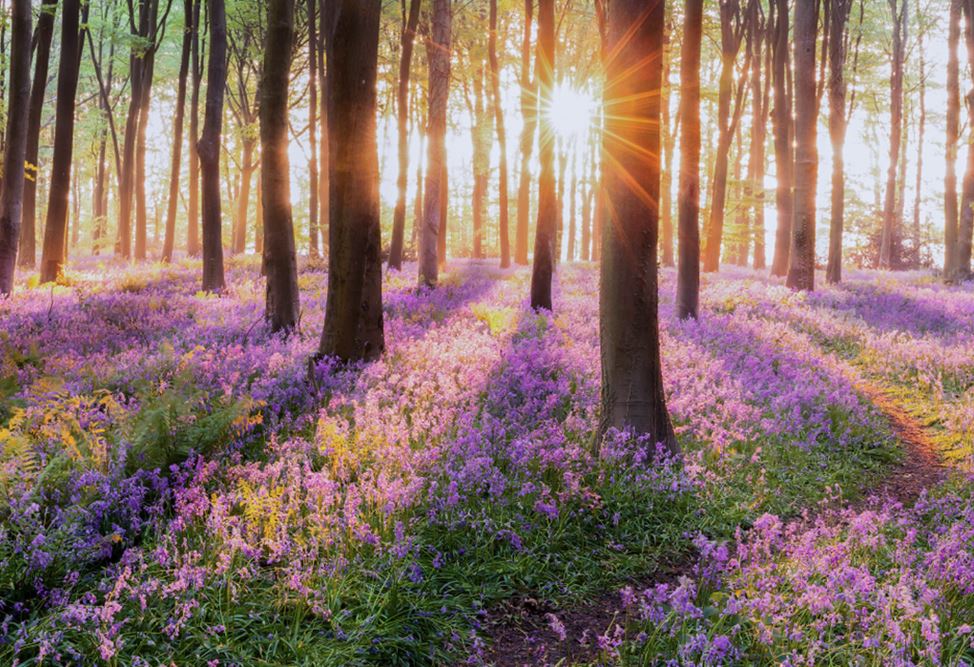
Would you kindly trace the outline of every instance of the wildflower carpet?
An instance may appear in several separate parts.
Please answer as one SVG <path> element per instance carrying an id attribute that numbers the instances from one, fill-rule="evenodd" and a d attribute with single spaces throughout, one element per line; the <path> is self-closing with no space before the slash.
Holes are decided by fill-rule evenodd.
<path id="1" fill-rule="evenodd" d="M 583 265 L 561 268 L 553 314 L 534 315 L 525 304 L 528 274 L 457 262 L 437 289 L 416 291 L 411 268 L 384 281 L 387 354 L 375 364 L 351 367 L 312 361 L 322 320 L 326 275 L 314 266 L 303 267 L 301 331 L 287 338 L 271 335 L 262 322 L 263 287 L 256 262 L 242 261 L 229 267 L 229 292 L 219 297 L 196 293 L 197 266 L 185 265 L 130 272 L 93 263 L 76 266 L 69 285 L 24 289 L 4 304 L 0 387 L 0 662 L 7 664 L 217 665 L 482 664 L 505 658 L 497 638 L 531 644 L 525 661 L 536 665 L 568 654 L 557 645 L 585 646 L 579 661 L 640 664 L 829 663 L 960 664 L 974 660 L 969 635 L 974 609 L 974 503 L 967 475 L 974 404 L 974 296 L 964 287 L 942 287 L 924 275 L 856 275 L 844 286 L 802 296 L 748 272 L 730 273 L 705 284 L 703 314 L 698 322 L 679 322 L 672 315 L 672 275 L 663 274 L 661 316 L 667 397 L 685 454 L 679 462 L 620 432 L 593 442 L 599 388 L 597 270 Z M 922 476 L 908 500 L 866 498 L 912 459 L 903 424 L 916 426 L 952 472 L 944 480 Z M 569 614 L 596 596 L 617 617 L 586 637 L 574 636 Z M 882 391 L 912 421 L 893 424 L 863 383 Z M 544 617 L 543 633 L 497 633 L 526 614 Z"/>

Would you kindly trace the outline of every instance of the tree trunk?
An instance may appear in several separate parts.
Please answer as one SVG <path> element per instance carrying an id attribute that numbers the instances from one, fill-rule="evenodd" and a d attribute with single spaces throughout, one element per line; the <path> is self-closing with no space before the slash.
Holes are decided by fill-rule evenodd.
<path id="1" fill-rule="evenodd" d="M 273 331 L 291 330 L 297 325 L 299 312 L 299 298 L 295 244 L 290 197 L 290 172 L 288 154 L 288 98 L 291 63 L 291 52 L 294 40 L 294 0 L 271 0 L 267 6 L 267 31 L 260 94 L 261 188 L 263 194 L 264 266 L 267 279 L 265 316 Z"/>
<path id="2" fill-rule="evenodd" d="M 330 147 L 329 155 L 330 183 L 330 246 L 327 303 L 319 354 L 336 357 L 343 361 L 370 360 L 379 357 L 384 349 L 381 279 L 380 234 L 378 188 L 379 184 L 376 127 L 376 78 L 381 0 L 331 0 L 326 6 L 323 27 L 325 31 L 328 69 L 327 88 Z M 443 37 L 441 25 L 435 36 Z"/>
<path id="3" fill-rule="evenodd" d="M 506 126 L 501 101 L 499 70 L 499 62 L 497 52 L 497 31 L 498 13 L 497 0 L 490 0 L 488 51 L 494 119 L 499 147 L 499 164 L 498 201 L 499 208 L 498 231 L 500 250 L 500 268 L 508 268 L 511 264 L 511 257 L 509 233 L 509 169 L 508 162 Z"/>
<path id="4" fill-rule="evenodd" d="M 944 201 L 945 219 L 945 229 L 944 236 L 945 252 L 943 273 L 945 280 L 952 280 L 956 271 L 957 255 L 958 217 L 959 217 L 956 166 L 960 128 L 960 107 L 959 62 L 958 50 L 960 36 L 961 8 L 962 0 L 950 0 L 948 36 L 947 92 L 945 153 L 946 157 L 945 176 L 945 197 Z"/>
<path id="5" fill-rule="evenodd" d="M 913 231 L 914 243 L 912 261 L 913 268 L 920 269 L 922 262 L 922 253 L 921 214 L 924 140 L 927 119 L 926 102 L 926 80 L 927 74 L 924 51 L 924 29 L 921 23 L 918 33 L 919 67 L 920 73 L 918 135 L 915 183 L 915 195 L 913 211 Z M 921 8 L 918 1 L 917 10 L 919 20 Z"/>
<path id="6" fill-rule="evenodd" d="M 785 276 L 788 271 L 790 256 L 794 202 L 794 151 L 793 146 L 794 132 L 792 112 L 793 100 L 789 84 L 790 57 L 789 52 L 789 21 L 788 0 L 772 0 L 772 8 L 775 14 L 772 71 L 774 102 L 772 115 L 774 130 L 774 143 L 777 187 L 776 192 L 777 223 L 774 253 L 771 272 L 775 276 Z"/>
<path id="7" fill-rule="evenodd" d="M 746 194 L 752 213 L 752 232 L 754 244 L 753 265 L 756 270 L 765 269 L 765 189 L 764 184 L 765 172 L 767 119 L 769 106 L 765 83 L 762 77 L 762 64 L 766 61 L 763 54 L 764 42 L 764 29 L 759 12 L 753 11 L 750 16 L 749 41 L 751 52 L 751 111 L 752 115 L 751 142 L 748 160 L 748 177 Z M 770 67 L 764 73 L 770 80 Z"/>
<path id="8" fill-rule="evenodd" d="M 319 190 L 317 185 L 320 181 L 317 135 L 319 127 L 318 118 L 318 57 L 317 52 L 319 44 L 317 33 L 317 0 L 307 0 L 308 41 L 309 57 L 308 64 L 309 86 L 309 152 L 309 254 L 312 259 L 320 257 L 319 242 L 319 212 L 323 202 L 319 202 Z M 245 226 L 243 230 L 244 240 L 246 233 Z"/>
<path id="9" fill-rule="evenodd" d="M 236 198 L 237 208 L 235 242 L 233 250 L 234 254 L 242 254 L 246 251 L 249 205 L 253 174 L 256 168 L 253 156 L 256 142 L 252 139 L 246 137 L 241 143 L 242 153 L 240 173 L 240 188 Z M 317 229 L 316 220 L 318 215 L 313 215 L 316 224 L 309 223 L 309 231 Z M 316 213 L 317 209 L 316 204 L 312 209 L 312 213 Z M 316 195 L 312 195 L 312 199 L 316 199 Z M 316 182 L 316 177 L 310 182 Z"/>
<path id="10" fill-rule="evenodd" d="M 200 41 L 201 12 L 205 0 L 196 0 L 193 15 L 192 45 L 191 52 L 192 86 L 191 94 L 188 151 L 189 155 L 188 176 L 189 181 L 187 211 L 187 252 L 190 257 L 198 257 L 200 253 L 199 205 L 200 167 L 198 146 L 199 136 L 199 102 L 202 79 L 202 59 Z"/>
<path id="11" fill-rule="evenodd" d="M 731 110 L 735 95 L 734 82 L 735 62 L 740 48 L 741 34 L 738 25 L 740 14 L 740 0 L 720 0 L 721 29 L 721 70 L 718 92 L 718 136 L 714 172 L 711 187 L 711 199 L 703 266 L 704 272 L 714 272 L 719 269 L 723 236 L 730 151 L 733 140 L 738 109 Z"/>
<path id="12" fill-rule="evenodd" d="M 897 214 L 897 171 L 901 157 L 901 151 L 903 116 L 903 74 L 906 44 L 907 7 L 906 0 L 902 0 L 902 5 L 897 12 L 897 0 L 888 0 L 893 19 L 892 55 L 890 85 L 891 98 L 890 107 L 890 133 L 889 164 L 887 174 L 879 268 L 890 269 L 899 268 L 899 259 L 896 255 L 901 238 L 900 220 Z"/>
<path id="13" fill-rule="evenodd" d="M 699 221 L 701 136 L 700 131 L 700 82 L 703 0 L 687 0 L 681 58 L 681 89 L 679 110 L 681 127 L 680 150 L 680 168 L 678 198 L 678 216 L 679 258 L 676 303 L 677 316 L 681 319 L 696 318 L 698 314 L 700 276 Z"/>
<path id="14" fill-rule="evenodd" d="M 816 141 L 817 129 L 817 104 L 806 103 L 797 105 L 795 123 L 796 148 L 795 159 L 794 221 L 793 219 L 791 257 L 787 281 L 787 285 L 793 289 L 811 291 L 814 287 L 815 255 L 815 205 L 818 157 Z M 816 93 L 816 71 L 815 67 L 817 24 L 817 8 L 814 2 L 800 2 L 796 5 L 795 26 L 795 97 L 801 100 L 814 100 Z"/>
<path id="15" fill-rule="evenodd" d="M 152 85 L 154 73 L 154 59 L 157 46 L 154 42 L 141 57 L 142 78 L 138 114 L 138 122 L 136 139 L 135 194 L 136 224 L 135 259 L 143 262 L 147 256 L 146 238 L 147 232 L 146 165 L 146 137 Z M 147 13 L 144 35 L 152 35 L 152 40 L 156 39 L 155 33 L 157 24 L 158 0 L 144 0 L 141 11 Z"/>
<path id="16" fill-rule="evenodd" d="M 606 212 L 608 220 L 604 231 L 600 297 L 600 330 L 602 378 L 600 436 L 612 429 L 629 431 L 636 436 L 647 436 L 649 443 L 660 443 L 674 453 L 680 452 L 666 408 L 661 368 L 658 315 L 657 239 L 659 216 L 660 166 L 660 91 L 662 83 L 661 55 L 663 46 L 664 4 L 632 0 L 610 0 L 608 25 L 612 56 L 607 63 L 605 96 L 606 114 L 604 187 L 611 205 Z"/>
<path id="17" fill-rule="evenodd" d="M 19 242 L 25 180 L 25 159 L 27 148 L 27 135 L 29 100 L 31 95 L 30 48 L 32 25 L 31 0 L 12 0 L 9 18 L 11 28 L 9 97 L 6 122 L 6 135 L 4 146 L 3 178 L 0 184 L 0 295 L 8 295 L 12 292 Z"/>
<path id="18" fill-rule="evenodd" d="M 329 194 L 329 177 L 328 159 L 329 147 L 328 124 L 328 102 L 326 94 L 327 84 L 325 56 L 325 39 L 324 20 L 327 10 L 326 4 L 330 0 L 319 0 L 319 22 L 317 55 L 318 61 L 317 67 L 318 75 L 319 104 L 318 125 L 319 158 L 318 199 L 319 203 L 318 212 L 318 227 L 321 233 L 322 253 L 327 250 L 329 243 L 329 223 L 330 219 Z"/>
<path id="19" fill-rule="evenodd" d="M 473 104 L 472 144 L 473 148 L 473 188 L 472 197 L 473 219 L 473 258 L 480 259 L 484 257 L 484 244 L 486 207 L 490 173 L 490 153 L 493 135 L 492 114 L 488 108 L 489 103 L 486 99 L 484 66 L 482 60 L 476 66 L 473 78 L 474 99 Z"/>
<path id="20" fill-rule="evenodd" d="M 224 0 L 208 0 L 209 48 L 207 71 L 207 87 L 203 129 L 198 145 L 201 175 L 203 263 L 202 290 L 210 292 L 221 291 L 225 286 L 222 239 L 222 218 L 220 184 L 220 159 L 222 134 L 224 94 L 227 72 L 227 42 Z"/>
<path id="21" fill-rule="evenodd" d="M 534 310 L 552 310 L 551 283 L 556 250 L 556 239 L 559 202 L 556 195 L 555 178 L 555 137 L 550 121 L 555 61 L 555 33 L 554 0 L 539 0 L 536 74 L 540 91 L 539 126 L 539 159 L 540 163 L 538 216 L 536 230 L 531 288 L 531 305 Z"/>
<path id="22" fill-rule="evenodd" d="M 576 226 L 577 202 L 577 185 L 578 181 L 577 174 L 577 150 L 573 150 L 572 155 L 572 162 L 570 172 L 570 176 L 571 184 L 569 188 L 569 210 L 567 260 L 569 262 L 574 262 L 576 257 L 576 237 L 577 233 Z"/>
<path id="23" fill-rule="evenodd" d="M 419 265 L 419 281 L 421 285 L 434 286 L 438 281 L 439 246 L 445 239 L 440 240 L 441 232 L 445 231 L 443 199 L 447 185 L 445 181 L 446 169 L 446 148 L 445 141 L 451 58 L 452 7 L 449 0 L 433 0 L 432 34 L 427 46 L 429 75 L 428 148 L 427 173 L 425 180 L 424 219 L 420 234 Z"/>
<path id="24" fill-rule="evenodd" d="M 184 118 L 185 114 L 187 81 L 191 55 L 194 5 L 194 0 L 184 0 L 184 29 L 179 73 L 178 78 L 171 167 L 164 243 L 162 254 L 162 262 L 171 262 L 174 249 L 176 217 L 179 194 L 179 187 L 182 151 Z"/>
<path id="25" fill-rule="evenodd" d="M 410 74 L 414 43 L 420 12 L 421 0 L 411 0 L 408 15 L 401 36 L 401 54 L 399 66 L 399 77 L 397 95 L 398 166 L 399 170 L 397 180 L 397 200 L 393 216 L 393 226 L 388 265 L 391 269 L 401 270 L 402 265 L 405 230 L 406 204 L 409 167 L 409 133 L 408 135 Z"/>
<path id="26" fill-rule="evenodd" d="M 33 83 L 31 85 L 28 116 L 26 154 L 26 169 L 28 173 L 24 184 L 20 233 L 19 265 L 26 268 L 33 268 L 36 261 L 36 202 L 39 171 L 39 141 L 48 77 L 51 48 L 58 2 L 54 0 L 43 0 L 36 28 Z"/>
<path id="27" fill-rule="evenodd" d="M 520 80 L 522 94 L 520 99 L 523 125 L 520 141 L 521 162 L 520 166 L 515 239 L 515 264 L 528 265 L 528 247 L 531 189 L 531 180 L 530 167 L 537 121 L 536 99 L 537 85 L 536 75 L 532 79 L 531 70 L 531 37 L 533 18 L 534 0 L 524 0 L 525 19 L 522 43 Z"/>
<path id="28" fill-rule="evenodd" d="M 841 281 L 842 265 L 842 246 L 844 222 L 844 198 L 845 182 L 844 159 L 844 146 L 846 131 L 846 84 L 844 74 L 846 55 L 848 22 L 853 0 L 831 0 L 829 29 L 830 38 L 828 51 L 829 69 L 829 79 L 828 83 L 830 111 L 829 126 L 833 156 L 831 190 L 831 215 L 829 251 L 826 275 L 827 283 L 837 284 Z"/>
<path id="29" fill-rule="evenodd" d="M 58 74 L 54 145 L 48 207 L 45 228 L 40 277 L 41 283 L 52 282 L 61 277 L 66 259 L 65 235 L 67 222 L 73 149 L 75 104 L 80 62 L 80 0 L 64 0 L 62 15 L 61 50 Z"/>
<path id="30" fill-rule="evenodd" d="M 670 52 L 672 40 L 667 33 L 664 51 L 664 83 L 661 118 L 664 168 L 663 166 L 661 189 L 661 264 L 666 267 L 674 267 L 673 242 L 672 195 L 672 164 L 677 128 L 672 126 L 670 109 L 673 88 L 670 78 L 672 59 Z"/>

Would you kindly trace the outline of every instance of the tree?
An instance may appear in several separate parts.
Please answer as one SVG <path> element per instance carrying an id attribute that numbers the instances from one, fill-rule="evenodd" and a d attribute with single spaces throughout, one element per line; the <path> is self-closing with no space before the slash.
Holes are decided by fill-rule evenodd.
<path id="1" fill-rule="evenodd" d="M 26 131 L 26 168 L 29 174 L 24 184 L 20 233 L 19 264 L 26 268 L 33 268 L 36 260 L 36 203 L 38 172 L 39 142 L 45 97 L 48 81 L 49 63 L 57 9 L 57 0 L 43 0 L 35 32 L 34 78 L 31 85 L 27 126 Z"/>
<path id="2" fill-rule="evenodd" d="M 700 167 L 701 138 L 700 133 L 700 77 L 703 7 L 703 0 L 686 0 L 680 74 L 681 86 L 679 110 L 681 129 L 678 219 L 679 258 L 676 304 L 679 319 L 696 318 L 698 313 L 700 274 L 699 231 Z"/>
<path id="3" fill-rule="evenodd" d="M 666 407 L 661 367 L 658 324 L 657 251 L 660 181 L 660 100 L 664 19 L 664 2 L 646 3 L 642 0 L 611 0 L 608 6 L 608 30 L 611 55 L 607 62 L 605 98 L 606 131 L 603 136 L 605 159 L 604 187 L 609 202 L 603 234 L 600 298 L 600 329 L 602 374 L 600 435 L 611 429 L 626 430 L 666 446 L 674 454 L 679 450 Z"/>
<path id="4" fill-rule="evenodd" d="M 445 231 L 445 208 L 444 203 L 446 192 L 446 130 L 451 60 L 452 0 L 433 0 L 433 9 L 431 37 L 427 42 L 429 74 L 428 128 L 427 135 L 428 149 L 427 174 L 425 179 L 424 218 L 420 233 L 419 264 L 419 281 L 421 285 L 434 286 L 438 279 L 440 234 Z"/>
<path id="5" fill-rule="evenodd" d="M 735 95 L 734 80 L 735 63 L 742 43 L 745 25 L 739 0 L 720 0 L 721 48 L 721 70 L 718 97 L 718 137 L 713 179 L 711 186 L 711 203 L 704 254 L 703 271 L 712 272 L 719 270 L 724 221 L 729 159 L 731 146 L 742 108 L 742 94 L 745 89 L 745 80 L 741 81 Z"/>
<path id="6" fill-rule="evenodd" d="M 326 38 L 330 186 L 330 240 L 328 288 L 325 318 L 319 353 L 346 361 L 370 360 L 379 357 L 384 349 L 382 301 L 378 185 L 378 156 L 376 132 L 376 78 L 381 0 L 329 0 L 322 23 Z M 441 26 L 434 29 L 437 37 L 444 37 Z M 443 0 L 438 0 L 433 10 L 442 9 Z M 432 257 L 435 271 L 435 244 Z"/>
<path id="7" fill-rule="evenodd" d="M 203 71 L 202 69 L 203 51 L 200 34 L 201 16 L 204 0 L 195 0 L 191 55 L 192 84 L 191 91 L 189 134 L 189 155 L 188 176 L 189 184 L 187 202 L 187 252 L 190 257 L 198 257 L 200 253 L 200 217 L 199 210 L 200 164 L 198 148 L 199 134 L 199 102 Z"/>
<path id="8" fill-rule="evenodd" d="M 831 215 L 829 251 L 826 276 L 827 283 L 836 284 L 841 281 L 845 194 L 844 148 L 847 123 L 846 116 L 846 83 L 844 74 L 849 42 L 848 24 L 853 0 L 829 0 L 826 6 L 829 25 L 828 59 L 829 67 L 828 89 L 829 93 L 829 127 L 833 156 L 831 188 Z"/>
<path id="9" fill-rule="evenodd" d="M 165 234 L 162 258 L 163 262 L 170 262 L 173 256 L 177 207 L 179 195 L 179 185 L 182 153 L 183 133 L 186 99 L 186 93 L 194 27 L 193 22 L 195 0 L 184 0 L 184 29 L 176 98 L 176 106 L 173 129 L 173 143 Z"/>
<path id="10" fill-rule="evenodd" d="M 950 0 L 948 35 L 947 91 L 945 154 L 946 158 L 944 206 L 945 214 L 945 228 L 944 232 L 945 252 L 943 274 L 946 280 L 953 279 L 956 269 L 957 257 L 958 213 L 958 200 L 956 166 L 960 128 L 960 108 L 959 63 L 958 51 L 960 35 L 961 9 L 962 0 Z"/>
<path id="11" fill-rule="evenodd" d="M 967 280 L 971 274 L 972 236 L 974 232 L 974 142 L 969 141 L 966 166 L 963 180 L 954 277 Z M 969 2 L 963 2 L 963 8 L 965 19 L 965 36 L 969 65 L 974 65 L 974 9 Z M 966 97 L 969 131 L 974 131 L 974 90 L 970 90 Z"/>
<path id="12" fill-rule="evenodd" d="M 528 265 L 528 245 L 531 187 L 530 161 L 532 156 L 537 118 L 537 102 L 536 97 L 537 85 L 536 74 L 532 78 L 531 69 L 531 37 L 533 20 L 534 0 L 524 0 L 525 14 L 524 29 L 522 41 L 520 78 L 521 92 L 520 98 L 523 126 L 520 141 L 521 162 L 520 167 L 515 238 L 515 262 L 520 265 Z"/>
<path id="13" fill-rule="evenodd" d="M 499 181 L 498 188 L 499 214 L 498 227 L 500 247 L 500 268 L 507 268 L 511 265 L 509 231 L 509 175 L 506 129 L 501 102 L 499 63 L 497 52 L 497 33 L 498 13 L 497 0 L 490 0 L 490 19 L 488 45 L 488 53 L 494 118 L 500 152 L 499 163 Z"/>
<path id="14" fill-rule="evenodd" d="M 776 175 L 776 196 L 777 222 L 774 252 L 771 273 L 775 276 L 785 276 L 788 271 L 790 256 L 794 202 L 793 188 L 794 184 L 794 150 L 793 146 L 794 132 L 792 112 L 793 102 L 791 87 L 788 0 L 771 0 L 771 11 L 773 18 L 772 74 L 774 103 L 772 115 L 774 134 L 774 144 Z"/>
<path id="15" fill-rule="evenodd" d="M 225 286 L 222 239 L 222 217 L 220 183 L 220 158 L 225 85 L 227 76 L 227 48 L 226 21 L 224 0 L 208 0 L 209 34 L 210 39 L 207 70 L 207 87 L 203 129 L 198 145 L 198 151 L 201 170 L 203 266 L 202 289 L 206 291 L 221 291 Z"/>
<path id="16" fill-rule="evenodd" d="M 539 159 L 540 163 L 538 216 L 536 230 L 531 288 L 531 307 L 536 310 L 552 310 L 551 283 L 554 263 L 558 202 L 556 198 L 554 152 L 555 135 L 551 123 L 551 106 L 554 76 L 555 39 L 554 0 L 538 0 L 538 40 L 536 60 L 536 74 L 540 92 L 539 111 Z"/>
<path id="17" fill-rule="evenodd" d="M 393 216 L 393 227 L 388 266 L 397 270 L 401 270 L 405 230 L 406 202 L 408 182 L 409 162 L 409 137 L 408 133 L 410 72 L 414 43 L 420 12 L 421 0 L 410 0 L 408 17 L 404 20 L 404 26 L 400 36 L 401 48 L 397 94 L 398 167 L 397 188 L 397 198 Z"/>
<path id="18" fill-rule="evenodd" d="M 815 254 L 815 205 L 818 157 L 816 142 L 818 105 L 814 103 L 796 104 L 795 129 L 796 144 L 795 157 L 794 218 L 792 228 L 792 243 L 787 285 L 795 290 L 814 290 Z M 815 60 L 818 17 L 816 2 L 800 2 L 796 4 L 795 21 L 795 95 L 798 100 L 816 100 L 816 77 Z"/>
<path id="19" fill-rule="evenodd" d="M 80 63 L 80 0 L 65 0 L 62 4 L 61 47 L 58 72 L 54 146 L 48 206 L 40 271 L 41 283 L 52 282 L 61 277 L 66 259 L 66 236 L 73 150 L 75 115 L 75 105 Z"/>
<path id="20" fill-rule="evenodd" d="M 320 180 L 319 172 L 319 148 L 317 136 L 319 127 L 318 114 L 318 54 L 319 42 L 317 34 L 317 0 L 307 0 L 308 42 L 309 112 L 309 153 L 309 253 L 312 258 L 319 257 L 319 212 L 324 203 L 320 201 L 318 184 Z M 246 215 L 246 203 L 240 210 Z M 323 153 L 320 157 L 324 161 Z M 320 94 L 324 95 L 323 89 Z M 245 224 L 243 228 L 245 235 Z"/>
<path id="21" fill-rule="evenodd" d="M 767 29 L 760 2 L 755 4 L 749 14 L 748 41 L 751 57 L 751 75 L 750 84 L 752 125 L 751 130 L 750 151 L 748 159 L 748 179 L 746 189 L 753 216 L 752 227 L 754 242 L 753 267 L 758 270 L 764 269 L 766 265 L 765 246 L 765 188 L 764 184 L 765 174 L 767 124 L 770 105 L 769 101 L 771 73 L 770 56 L 765 58 L 763 51 Z M 767 48 L 768 55 L 772 49 Z"/>
<path id="22" fill-rule="evenodd" d="M 3 178 L 0 184 L 0 295 L 9 295 L 12 290 L 18 249 L 25 177 L 24 167 L 27 145 L 28 104 L 31 93 L 30 50 L 32 15 L 30 0 L 12 0 L 10 17 L 10 64 L 9 97 L 3 164 Z"/>
<path id="23" fill-rule="evenodd" d="M 288 94 L 294 33 L 294 0 L 271 0 L 267 6 L 267 28 L 260 94 L 261 183 L 264 239 L 264 267 L 267 280 L 265 315 L 273 331 L 290 330 L 296 326 L 299 313 L 299 298 L 295 244 L 290 196 L 290 169 L 288 157 Z"/>
<path id="24" fill-rule="evenodd" d="M 898 268 L 899 261 L 897 249 L 901 239 L 901 222 L 898 215 L 897 204 L 897 169 L 899 165 L 901 149 L 903 118 L 903 83 L 906 46 L 907 16 L 907 0 L 903 0 L 897 10 L 897 0 L 887 0 L 893 19 L 893 31 L 890 88 L 890 135 L 889 160 L 884 207 L 880 257 L 880 267 L 888 269 Z"/>

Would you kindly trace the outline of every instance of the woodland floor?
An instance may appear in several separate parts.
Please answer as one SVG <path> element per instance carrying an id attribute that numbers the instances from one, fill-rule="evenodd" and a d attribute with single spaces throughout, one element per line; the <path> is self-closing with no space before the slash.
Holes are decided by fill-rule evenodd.
<path id="1" fill-rule="evenodd" d="M 384 279 L 387 353 L 372 364 L 343 369 L 327 360 L 308 366 L 320 334 L 328 275 L 318 266 L 301 267 L 301 329 L 289 338 L 272 335 L 262 323 L 263 285 L 256 260 L 230 259 L 226 295 L 199 294 L 197 263 L 129 269 L 92 260 L 73 267 L 64 286 L 35 288 L 28 278 L 0 308 L 0 622 L 0 662 L 7 664 L 411 665 L 672 664 L 974 664 L 974 484 L 974 294 L 969 286 L 944 286 L 932 274 L 853 273 L 844 284 L 798 295 L 765 275 L 734 268 L 704 278 L 700 321 L 682 322 L 673 317 L 673 271 L 662 272 L 660 315 L 666 398 L 685 454 L 682 461 L 666 460 L 648 443 L 613 433 L 595 458 L 591 448 L 599 391 L 597 269 L 577 264 L 558 268 L 554 314 L 536 315 L 527 306 L 528 270 L 499 271 L 489 262 L 454 262 L 436 290 L 415 290 L 415 266 Z"/>

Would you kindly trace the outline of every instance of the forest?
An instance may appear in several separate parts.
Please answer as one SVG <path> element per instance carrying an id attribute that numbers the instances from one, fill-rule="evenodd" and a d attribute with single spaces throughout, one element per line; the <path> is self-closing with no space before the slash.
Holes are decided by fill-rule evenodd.
<path id="1" fill-rule="evenodd" d="M 0 665 L 31 666 L 660 665 L 974 665 L 974 0 L 0 0 Z"/>

